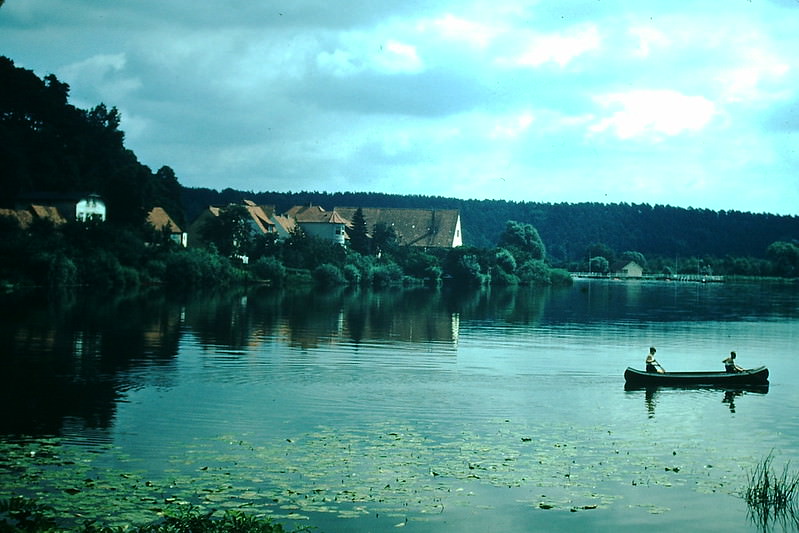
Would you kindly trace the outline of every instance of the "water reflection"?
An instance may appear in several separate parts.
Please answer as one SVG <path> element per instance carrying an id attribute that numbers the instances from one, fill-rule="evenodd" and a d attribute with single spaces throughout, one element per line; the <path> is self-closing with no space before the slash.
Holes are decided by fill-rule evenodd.
<path id="1" fill-rule="evenodd" d="M 736 400 L 741 398 L 748 394 L 766 395 L 769 390 L 769 385 L 743 386 L 731 388 L 727 387 L 714 387 L 702 386 L 692 387 L 688 386 L 652 387 L 625 384 L 625 393 L 631 395 L 643 393 L 644 403 L 648 418 L 654 418 L 657 405 L 661 396 L 665 393 L 675 393 L 713 395 L 720 397 L 723 404 L 727 405 L 731 413 L 736 413 Z"/>
<path id="2" fill-rule="evenodd" d="M 108 428 L 114 421 L 116 405 L 128 391 L 148 386 L 171 387 L 175 380 L 178 355 L 188 335 L 194 345 L 235 358 L 257 351 L 261 345 L 275 342 L 305 351 L 349 347 L 401 344 L 408 346 L 434 346 L 437 353 L 456 353 L 462 321 L 534 324 L 541 319 L 551 292 L 510 288 L 495 290 L 438 290 L 420 289 L 373 291 L 344 289 L 329 291 L 308 290 L 238 289 L 187 295 L 172 295 L 159 291 L 123 294 L 37 293 L 3 297 L 0 343 L 6 348 L 0 357 L 1 392 L 0 401 L 9 413 L 0 421 L 0 433 L 60 435 L 65 425 L 82 425 L 85 431 Z"/>
<path id="3" fill-rule="evenodd" d="M 7 412 L 0 423 L 0 432 L 15 434 L 60 434 L 66 420 L 79 421 L 88 428 L 107 428 L 112 423 L 116 403 L 125 389 L 142 386 L 147 379 L 141 373 L 137 379 L 130 371 L 143 365 L 168 365 L 177 354 L 180 318 L 178 309 L 167 303 L 161 295 L 91 295 L 67 293 L 61 295 L 45 294 L 29 294 L 5 297 L 0 318 L 0 344 L 4 347 L 0 367 L 3 382 L 0 388 L 0 401 Z M 121 384 L 117 377 L 124 373 L 130 376 Z"/>

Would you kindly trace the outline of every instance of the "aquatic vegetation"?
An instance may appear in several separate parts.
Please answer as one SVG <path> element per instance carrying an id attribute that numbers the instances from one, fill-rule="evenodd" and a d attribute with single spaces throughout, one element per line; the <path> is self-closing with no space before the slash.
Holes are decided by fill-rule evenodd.
<path id="1" fill-rule="evenodd" d="M 176 507 L 165 512 L 163 518 L 150 524 L 114 527 L 98 524 L 92 521 L 85 522 L 79 529 L 83 533 L 180 533 L 189 531 L 193 533 L 286 533 L 284 527 L 278 523 L 273 523 L 269 518 L 261 518 L 249 513 L 229 510 L 220 515 L 214 511 L 205 512 L 191 505 Z M 27 498 L 16 496 L 6 500 L 0 500 L 0 531 L 11 533 L 20 532 L 50 532 L 62 530 L 51 515 L 52 508 Z"/>
<path id="2" fill-rule="evenodd" d="M 179 509 L 190 509 L 217 519 L 228 511 L 296 526 L 327 519 L 354 519 L 380 516 L 405 521 L 435 520 L 440 514 L 467 510 L 497 491 L 536 512 L 594 512 L 614 506 L 621 497 L 620 487 L 686 487 L 704 493 L 724 492 L 740 467 L 732 462 L 706 465 L 707 450 L 697 444 L 663 442 L 653 445 L 648 431 L 641 432 L 640 441 L 620 440 L 606 428 L 555 427 L 500 420 L 489 421 L 484 428 L 441 428 L 432 424 L 381 420 L 348 428 L 319 426 L 308 431 L 271 436 L 240 433 L 184 442 L 176 449 L 163 449 L 156 463 L 133 458 L 114 445 L 76 446 L 58 439 L 36 439 L 0 444 L 0 499 L 21 495 L 52 506 L 45 514 L 63 524 L 79 524 L 91 521 L 109 528 L 152 523 Z M 652 513 L 668 512 L 668 508 L 643 506 Z"/>
<path id="3" fill-rule="evenodd" d="M 773 467 L 773 451 L 753 469 L 747 486 L 743 492 L 743 496 L 749 508 L 750 519 L 767 531 L 772 523 L 792 524 L 794 528 L 799 528 L 799 510 L 797 506 L 799 498 L 799 472 L 791 472 L 789 463 L 785 464 L 781 473 L 777 473 Z"/>

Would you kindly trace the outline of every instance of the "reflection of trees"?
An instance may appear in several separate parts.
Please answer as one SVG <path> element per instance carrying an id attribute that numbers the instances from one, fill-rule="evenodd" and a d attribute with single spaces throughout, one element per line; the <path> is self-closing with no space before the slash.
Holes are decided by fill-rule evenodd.
<path id="1" fill-rule="evenodd" d="M 111 296 L 107 294 L 95 297 L 68 293 L 60 295 L 29 294 L 4 297 L 0 319 L 0 341 L 4 348 L 0 362 L 0 372 L 3 382 L 0 392 L 0 400 L 7 412 L 0 423 L 0 432 L 23 434 L 59 434 L 66 416 L 80 420 L 88 427 L 108 428 L 114 415 L 114 405 L 124 390 L 139 385 L 131 382 L 130 369 L 143 365 L 160 365 L 173 359 L 176 354 L 179 337 L 179 309 L 166 303 L 159 295 Z"/>

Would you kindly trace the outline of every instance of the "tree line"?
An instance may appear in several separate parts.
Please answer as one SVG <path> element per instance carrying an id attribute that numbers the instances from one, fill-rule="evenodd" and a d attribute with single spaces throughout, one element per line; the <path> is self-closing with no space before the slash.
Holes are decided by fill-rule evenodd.
<path id="1" fill-rule="evenodd" d="M 465 200 L 435 196 L 348 192 L 255 192 L 230 189 L 183 188 L 182 198 L 189 219 L 209 205 L 224 205 L 250 199 L 261 205 L 274 205 L 278 213 L 295 205 L 314 204 L 331 211 L 334 207 L 457 209 L 461 212 L 464 245 L 478 248 L 491 248 L 498 242 L 508 219 L 533 226 L 547 245 L 547 261 L 554 266 L 571 271 L 601 271 L 604 264 L 600 260 L 599 269 L 591 268 L 592 260 L 603 257 L 607 262 L 606 271 L 635 251 L 642 267 L 653 273 L 713 273 L 725 275 L 797 277 L 799 265 L 792 259 L 799 244 L 799 216 L 748 213 L 737 211 L 718 211 L 645 204 L 557 203 L 516 202 L 500 200 Z"/>

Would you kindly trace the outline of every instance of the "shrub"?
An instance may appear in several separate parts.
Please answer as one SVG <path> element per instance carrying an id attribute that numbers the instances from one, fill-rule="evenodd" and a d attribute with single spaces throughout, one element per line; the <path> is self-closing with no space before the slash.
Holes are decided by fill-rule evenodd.
<path id="1" fill-rule="evenodd" d="M 282 284 L 285 280 L 287 274 L 285 266 L 277 259 L 273 257 L 262 257 L 255 262 L 251 267 L 251 271 L 258 279 L 271 282 L 272 283 L 278 285 Z"/>
<path id="2" fill-rule="evenodd" d="M 244 276 L 242 272 L 234 268 L 229 260 L 214 253 L 202 249 L 194 248 L 179 251 L 169 255 L 166 262 L 165 281 L 168 285 L 178 288 L 186 288 L 216 285 L 225 285 L 235 280 L 241 280 Z"/>
<path id="3" fill-rule="evenodd" d="M 494 270 L 492 277 L 492 283 L 496 285 L 503 286 L 513 286 L 519 284 L 519 278 L 514 274 L 510 273 L 498 268 Z"/>
<path id="4" fill-rule="evenodd" d="M 529 260 L 518 268 L 517 273 L 522 284 L 529 285 L 547 285 L 551 284 L 550 273 L 549 267 L 541 260 Z"/>
<path id="5" fill-rule="evenodd" d="M 550 269 L 550 281 L 553 286 L 568 286 L 573 284 L 573 279 L 568 271 L 563 269 L 558 268 L 556 269 Z"/>
<path id="6" fill-rule="evenodd" d="M 312 274 L 315 283 L 323 287 L 331 287 L 345 284 L 345 278 L 341 270 L 334 265 L 328 263 L 317 266 L 313 271 Z"/>
<path id="7" fill-rule="evenodd" d="M 63 287 L 75 285 L 78 280 L 78 271 L 74 262 L 69 258 L 61 254 L 57 254 L 50 259 L 47 283 L 48 287 Z"/>
<path id="8" fill-rule="evenodd" d="M 388 263 L 376 266 L 372 269 L 372 282 L 375 287 L 385 287 L 394 284 L 401 284 L 403 279 L 403 273 L 401 268 L 395 263 Z"/>
<path id="9" fill-rule="evenodd" d="M 348 283 L 352 285 L 357 285 L 361 283 L 362 277 L 362 273 L 355 265 L 351 264 L 346 264 L 343 269 L 343 274 Z"/>

